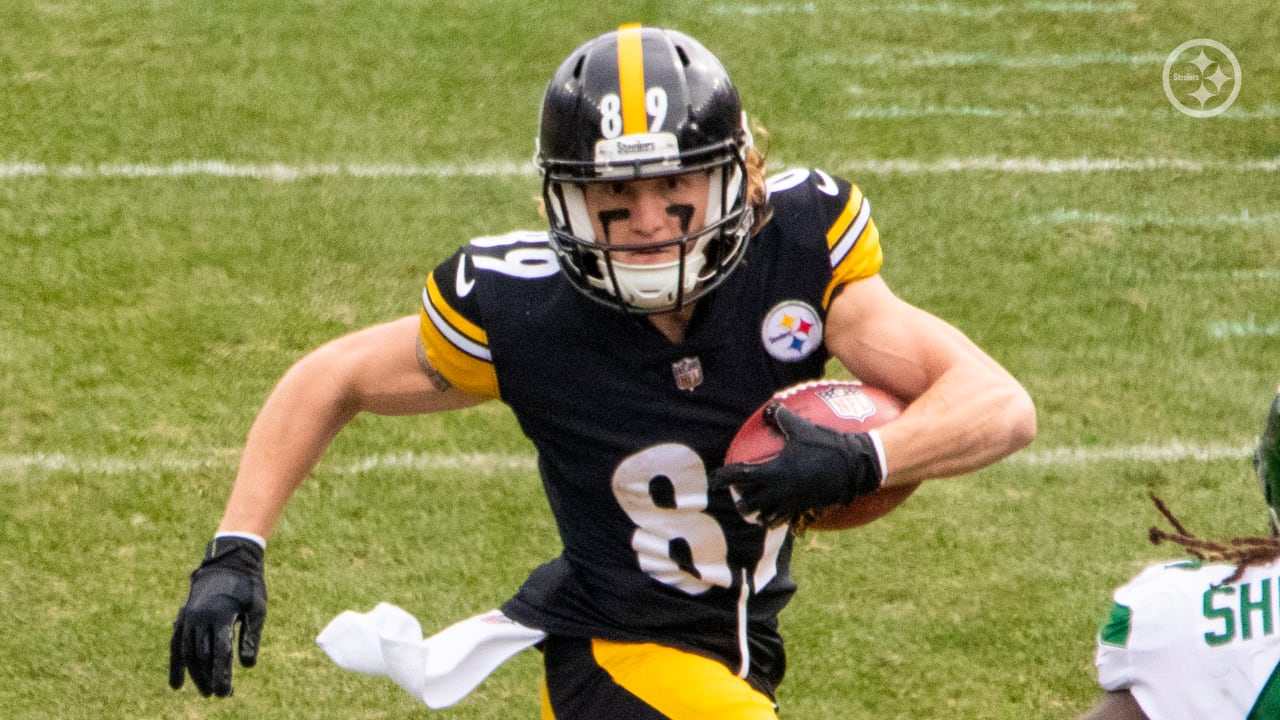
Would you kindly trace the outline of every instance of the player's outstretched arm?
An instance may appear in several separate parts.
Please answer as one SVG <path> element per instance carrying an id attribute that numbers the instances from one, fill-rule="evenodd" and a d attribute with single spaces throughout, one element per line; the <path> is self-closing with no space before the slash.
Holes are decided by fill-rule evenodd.
<path id="1" fill-rule="evenodd" d="M 418 319 L 415 315 L 374 326 L 337 339 L 306 355 L 285 374 L 265 403 L 250 430 L 233 490 L 218 532 L 250 532 L 267 538 L 290 496 L 316 464 L 331 441 L 346 424 L 360 412 L 388 415 L 423 414 L 475 405 L 483 399 L 453 389 L 437 390 L 419 358 Z"/>
<path id="2" fill-rule="evenodd" d="M 266 590 L 263 578 L 264 544 L 290 497 L 319 460 L 333 438 L 360 412 L 383 414 L 417 414 L 466 407 L 483 399 L 452 389 L 436 375 L 419 353 L 418 318 L 411 316 L 365 329 L 326 344 L 297 362 L 276 385 L 249 431 L 238 473 L 215 541 L 210 543 L 203 561 L 191 576 L 191 589 L 174 625 L 170 649 L 170 686 L 179 689 L 188 673 L 202 695 L 231 695 L 233 629 L 240 624 L 239 657 L 244 666 L 254 665 L 266 611 Z"/>

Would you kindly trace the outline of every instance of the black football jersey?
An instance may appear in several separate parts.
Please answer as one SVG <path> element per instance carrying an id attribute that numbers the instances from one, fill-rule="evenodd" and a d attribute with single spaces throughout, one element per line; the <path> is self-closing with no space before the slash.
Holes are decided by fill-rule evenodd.
<path id="1" fill-rule="evenodd" d="M 768 181 L 773 218 L 751 239 L 741 264 L 720 288 L 699 301 L 682 343 L 673 343 L 644 317 L 617 312 L 582 295 L 562 277 L 545 232 L 519 232 L 473 240 L 429 274 L 423 296 L 421 335 L 430 362 L 458 388 L 506 402 L 537 450 L 539 470 L 564 548 L 561 556 L 536 569 L 502 610 L 516 621 L 555 634 L 622 641 L 653 641 L 713 656 L 771 691 L 785 667 L 776 617 L 796 590 L 788 572 L 791 543 L 787 527 L 770 530 L 740 516 L 728 491 L 708 491 L 708 472 L 721 465 L 730 441 L 747 417 L 777 390 L 822 375 L 828 356 L 822 341 L 826 309 L 837 287 L 877 274 L 881 261 L 879 238 L 866 200 L 857 187 L 816 170 L 777 175 Z"/>

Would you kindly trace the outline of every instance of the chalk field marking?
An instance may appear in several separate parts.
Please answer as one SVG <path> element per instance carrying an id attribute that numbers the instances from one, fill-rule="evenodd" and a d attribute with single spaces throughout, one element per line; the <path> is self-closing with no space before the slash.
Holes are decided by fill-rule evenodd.
<path id="1" fill-rule="evenodd" d="M 753 17 L 800 14 L 810 15 L 818 13 L 816 4 L 811 2 L 803 3 L 775 3 L 751 5 L 740 5 L 718 4 L 711 6 L 708 11 L 714 15 L 735 15 Z"/>
<path id="2" fill-rule="evenodd" d="M 0 476 L 18 476 L 32 472 L 69 472 L 74 474 L 111 476 L 151 472 L 235 471 L 239 458 L 219 451 L 204 459 L 173 457 L 132 458 L 105 456 L 79 457 L 64 453 L 38 453 L 0 456 Z M 408 470 L 429 471 L 436 470 L 481 472 L 508 471 L 536 471 L 536 459 L 530 455 L 482 453 L 436 454 L 407 451 L 369 456 L 352 461 L 322 462 L 318 469 L 321 473 L 334 473 L 345 476 L 388 470 Z"/>
<path id="3" fill-rule="evenodd" d="M 1071 14 L 1099 14 L 1132 13 L 1137 11 L 1137 4 L 1133 2 L 1030 2 L 1014 5 L 990 5 L 977 7 L 942 1 L 930 3 L 915 2 L 896 4 L 860 4 L 851 7 L 850 11 L 860 14 L 881 13 L 914 14 L 925 14 L 961 18 L 992 18 L 1002 14 L 1022 13 Z M 778 3 L 746 5 L 721 3 L 710 6 L 708 11 L 715 15 L 734 15 L 750 17 L 820 13 L 815 3 Z M 821 12 L 835 14 L 842 8 L 830 8 Z"/>
<path id="4" fill-rule="evenodd" d="M 1222 339 L 1258 337 L 1271 337 L 1280 336 L 1280 320 L 1265 321 L 1252 316 L 1244 320 L 1229 320 L 1215 321 L 1208 324 L 1207 331 L 1210 336 L 1216 339 Z"/>
<path id="5" fill-rule="evenodd" d="M 1223 214 L 1204 217 L 1190 216 L 1175 216 L 1164 213 L 1124 214 L 1112 214 L 1060 209 L 1046 215 L 1032 218 L 1033 222 L 1054 224 L 1101 223 L 1121 227 L 1134 227 L 1151 226 L 1175 229 L 1209 229 L 1221 227 L 1255 228 L 1280 226 L 1280 213 L 1256 214 L 1246 210 L 1236 214 Z M 1280 320 L 1269 320 L 1251 316 L 1242 320 L 1217 320 L 1206 323 L 1206 333 L 1215 340 L 1280 336 Z M 1269 281 L 1280 280 L 1280 270 L 1263 268 L 1250 270 L 1240 269 L 1225 271 L 1201 271 L 1176 275 L 1179 281 L 1224 283 L 1234 281 Z"/>
<path id="6" fill-rule="evenodd" d="M 453 164 L 339 163 L 314 162 L 301 164 L 269 163 L 239 163 L 217 159 L 191 159 L 162 164 L 138 163 L 49 165 L 31 162 L 0 163 L 0 178 L 47 177 L 66 179 L 129 179 L 203 177 L 268 180 L 287 182 L 327 177 L 375 178 L 398 178 L 509 177 L 537 174 L 533 164 L 501 161 Z"/>
<path id="7" fill-rule="evenodd" d="M 813 60 L 819 64 L 858 67 L 888 66 L 897 69 L 922 69 L 992 67 L 1014 70 L 1037 69 L 1075 69 L 1099 65 L 1162 66 L 1167 56 L 1163 54 L 1141 53 L 1103 52 L 1068 54 L 1050 54 L 1014 56 L 983 52 L 969 53 L 939 53 L 928 49 L 908 52 L 852 54 L 842 55 L 826 53 L 815 56 Z"/>
<path id="8" fill-rule="evenodd" d="M 1163 445 L 1148 444 L 1116 447 L 1066 447 L 1023 451 L 1012 456 L 1006 461 L 1035 466 L 1068 466 L 1097 463 L 1122 462 L 1161 463 L 1179 461 L 1191 461 L 1204 462 L 1249 457 L 1253 452 L 1253 446 L 1204 445 L 1174 441 Z"/>
<path id="9" fill-rule="evenodd" d="M 36 473 L 67 472 L 72 474 L 113 476 L 154 472 L 234 471 L 238 460 L 223 452 L 204 459 L 173 457 L 131 458 L 107 456 L 81 457 L 64 453 L 44 453 L 0 455 L 0 478 L 14 478 Z M 1252 446 L 1210 445 L 1173 441 L 1162 445 L 1148 444 L 1129 446 L 1076 448 L 1068 447 L 1021 451 L 1005 461 L 1032 466 L 1070 466 L 1090 463 L 1121 462 L 1157 463 L 1189 460 L 1202 462 L 1247 457 L 1252 453 Z M 536 472 L 536 460 L 532 455 L 487 453 L 436 454 L 407 451 L 369 456 L 355 460 L 322 462 L 319 472 L 350 476 L 390 470 L 491 472 L 502 471 Z"/>
<path id="10" fill-rule="evenodd" d="M 1107 14 L 1136 12 L 1138 6 L 1133 2 L 1030 2 L 1014 5 L 969 6 L 944 1 L 931 3 L 908 3 L 874 6 L 876 11 L 927 14 L 955 17 L 991 18 L 1003 14 L 1019 13 L 1024 14 L 1038 13 L 1051 14 Z M 855 6 L 861 13 L 865 6 Z"/>
<path id="11" fill-rule="evenodd" d="M 1247 227 L 1264 227 L 1280 225 L 1280 213 L 1255 213 L 1245 210 L 1238 213 L 1201 216 L 1183 216 L 1164 213 L 1121 214 L 1103 213 L 1073 209 L 1059 209 L 1048 214 L 1032 218 L 1033 222 L 1056 225 L 1069 224 L 1106 224 L 1123 227 L 1153 226 L 1179 228 Z"/>
<path id="12" fill-rule="evenodd" d="M 1050 118 L 1144 120 L 1178 119 L 1178 114 L 1173 109 L 1139 110 L 1122 107 L 1102 107 L 1084 106 L 1004 108 L 966 105 L 946 106 L 927 105 L 923 106 L 910 106 L 890 105 L 886 106 L 855 108 L 846 114 L 847 119 L 862 120 L 889 120 L 918 119 L 939 117 L 948 118 L 972 118 L 1006 120 L 1029 120 Z M 1221 115 L 1222 120 L 1250 121 L 1255 120 L 1273 120 L 1280 117 L 1280 105 L 1268 104 L 1252 110 L 1236 108 Z"/>
<path id="13" fill-rule="evenodd" d="M 52 165 L 30 162 L 0 163 L 0 181 L 30 178 L 48 178 L 85 181 L 119 179 L 138 180 L 201 177 L 291 182 L 321 177 L 370 179 L 407 178 L 498 177 L 535 176 L 535 170 L 528 164 L 498 161 L 440 165 L 307 163 L 294 165 L 281 163 L 239 163 L 223 160 L 184 160 L 165 164 L 82 164 Z M 994 172 L 1012 174 L 1045 174 L 1173 171 L 1191 172 L 1272 173 L 1280 169 L 1280 157 L 1248 160 L 1222 160 L 1167 157 L 1115 158 L 1054 158 L 985 156 L 943 158 L 931 160 L 903 158 L 851 158 L 834 161 L 835 169 L 872 174 L 945 174 L 971 172 Z"/>
<path id="14" fill-rule="evenodd" d="M 836 162 L 838 169 L 873 174 L 942 174 L 972 172 L 991 172 L 1011 174 L 1067 174 L 1086 173 L 1175 171 L 1199 173 L 1208 172 L 1250 173 L 1257 172 L 1273 173 L 1280 169 L 1280 157 L 1275 158 L 1234 161 L 1163 157 L 1131 158 L 1055 158 L 986 156 L 977 157 L 946 158 L 935 160 L 895 159 L 850 159 Z"/>

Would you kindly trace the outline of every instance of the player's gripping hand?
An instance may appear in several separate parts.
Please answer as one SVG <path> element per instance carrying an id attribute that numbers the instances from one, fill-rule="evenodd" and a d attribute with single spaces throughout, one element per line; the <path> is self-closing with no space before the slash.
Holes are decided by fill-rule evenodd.
<path id="1" fill-rule="evenodd" d="M 229 696 L 232 692 L 232 648 L 235 624 L 241 624 L 238 653 L 242 666 L 251 667 L 256 663 L 261 631 L 265 620 L 267 599 L 263 570 L 263 549 L 253 541 L 237 537 L 220 537 L 209 543 L 202 564 L 192 573 L 189 595 L 174 624 L 170 648 L 169 685 L 176 690 L 182 687 L 186 671 L 203 696 Z"/>
<path id="2" fill-rule="evenodd" d="M 882 473 L 874 443 L 867 433 L 848 434 L 817 425 L 776 402 L 765 407 L 764 420 L 778 429 L 784 437 L 784 446 L 778 455 L 762 463 L 735 463 L 712 471 L 710 479 L 713 488 L 733 487 L 738 494 L 737 508 L 746 517 L 759 512 L 759 522 L 774 527 L 792 521 L 806 513 L 833 505 L 847 504 L 855 498 L 876 491 L 882 484 Z"/>

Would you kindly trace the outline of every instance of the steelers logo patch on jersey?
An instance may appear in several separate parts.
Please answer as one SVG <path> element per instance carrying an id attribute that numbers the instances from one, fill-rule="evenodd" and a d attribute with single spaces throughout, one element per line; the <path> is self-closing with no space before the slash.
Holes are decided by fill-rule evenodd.
<path id="1" fill-rule="evenodd" d="M 768 354 L 779 361 L 792 362 L 803 360 L 812 354 L 823 342 L 823 323 L 816 309 L 801 300 L 786 300 L 772 307 L 762 323 L 761 332 L 762 342 Z"/>

